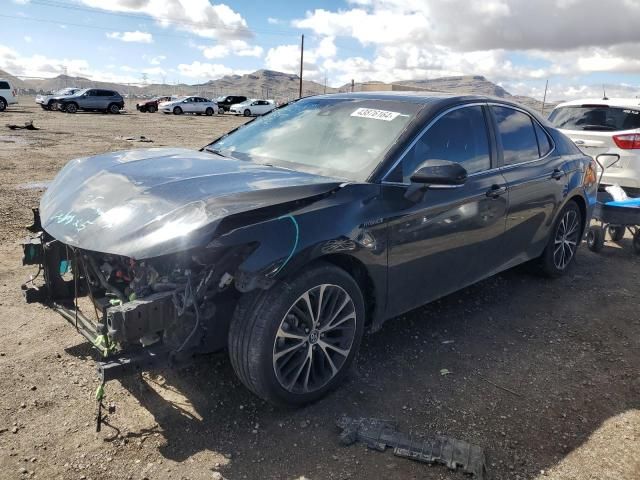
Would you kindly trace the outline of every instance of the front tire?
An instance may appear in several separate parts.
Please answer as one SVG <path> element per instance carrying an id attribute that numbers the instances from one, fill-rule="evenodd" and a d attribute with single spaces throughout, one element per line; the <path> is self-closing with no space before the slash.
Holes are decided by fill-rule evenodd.
<path id="1" fill-rule="evenodd" d="M 344 270 L 323 262 L 315 265 L 296 276 L 279 282 L 267 291 L 257 290 L 244 295 L 240 300 L 231 323 L 228 340 L 231 363 L 237 375 L 245 386 L 258 396 L 274 404 L 296 406 L 315 401 L 337 386 L 344 378 L 358 351 L 364 330 L 365 312 L 362 294 L 355 280 Z"/>
<path id="2" fill-rule="evenodd" d="M 582 237 L 582 214 L 577 204 L 574 200 L 570 200 L 561 211 L 556 220 L 552 229 L 548 243 L 540 259 L 540 265 L 543 273 L 547 276 L 554 278 L 564 275 L 569 269 L 575 258 L 576 253 Z"/>
<path id="3" fill-rule="evenodd" d="M 64 110 L 68 113 L 75 114 L 78 110 L 78 106 L 77 104 L 72 102 L 73 103 L 71 103 L 64 105 L 63 104 Z"/>
<path id="4" fill-rule="evenodd" d="M 214 112 L 213 108 L 209 107 L 208 107 L 205 112 L 206 115 L 208 116 L 212 116 Z"/>
<path id="5" fill-rule="evenodd" d="M 148 105 L 150 106 L 146 107 L 146 112 L 151 113 L 155 113 L 157 109 L 155 105 Z"/>
<path id="6" fill-rule="evenodd" d="M 181 115 L 183 113 L 183 109 L 182 111 L 181 107 L 175 107 L 173 110 L 173 114 L 176 115 Z"/>
<path id="7" fill-rule="evenodd" d="M 243 113 L 243 114 L 245 117 L 249 117 L 251 115 L 251 111 L 249 109 L 245 109 Z"/>
<path id="8" fill-rule="evenodd" d="M 107 109 L 108 113 L 114 114 L 118 114 L 120 113 L 120 109 L 118 105 L 114 103 L 113 103 L 109 105 Z"/>

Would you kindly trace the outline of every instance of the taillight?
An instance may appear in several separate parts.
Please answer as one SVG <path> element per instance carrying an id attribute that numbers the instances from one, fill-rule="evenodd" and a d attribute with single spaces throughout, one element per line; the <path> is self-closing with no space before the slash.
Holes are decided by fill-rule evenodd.
<path id="1" fill-rule="evenodd" d="M 14 97 L 17 96 L 17 91 L 15 88 L 12 92 L 12 94 Z"/>
<path id="2" fill-rule="evenodd" d="M 583 180 L 583 185 L 586 187 L 590 187 L 597 183 L 597 168 L 595 160 L 591 160 L 585 172 Z"/>
<path id="3" fill-rule="evenodd" d="M 635 133 L 633 134 L 627 134 L 617 135 L 613 136 L 613 139 L 618 148 L 623 149 L 640 149 L 640 134 Z"/>

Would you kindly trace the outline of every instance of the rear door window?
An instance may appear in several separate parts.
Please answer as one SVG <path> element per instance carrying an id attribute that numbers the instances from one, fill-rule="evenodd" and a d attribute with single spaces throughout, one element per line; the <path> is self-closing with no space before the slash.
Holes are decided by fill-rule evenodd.
<path id="1" fill-rule="evenodd" d="M 550 115 L 549 120 L 554 126 L 560 129 L 590 131 L 620 131 L 640 128 L 640 110 L 631 108 L 613 107 L 606 105 L 578 105 L 556 108 Z"/>
<path id="2" fill-rule="evenodd" d="M 0 89 L 5 90 L 10 90 L 10 86 L 8 82 L 4 81 L 0 81 Z"/>
<path id="3" fill-rule="evenodd" d="M 535 131 L 533 121 L 530 116 L 520 111 L 507 107 L 491 106 L 492 110 L 494 114 L 497 124 L 499 136 L 502 144 L 504 165 L 510 165 L 538 159 L 540 155 Z"/>

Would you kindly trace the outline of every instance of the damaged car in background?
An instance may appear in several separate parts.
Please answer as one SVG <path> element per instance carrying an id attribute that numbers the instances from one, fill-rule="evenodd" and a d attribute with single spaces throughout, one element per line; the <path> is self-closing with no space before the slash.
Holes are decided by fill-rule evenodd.
<path id="1" fill-rule="evenodd" d="M 32 238 L 24 244 L 24 264 L 39 266 L 44 283 L 37 287 L 34 279 L 23 286 L 27 301 L 42 301 L 60 313 L 103 354 L 98 366 L 105 381 L 160 361 L 178 365 L 195 354 L 227 349 L 237 377 L 255 394 L 275 404 L 299 405 L 318 399 L 341 382 L 356 355 L 364 332 L 378 330 L 384 321 L 523 262 L 532 261 L 548 276 L 561 276 L 570 267 L 594 206 L 596 189 L 595 164 L 566 137 L 534 113 L 508 101 L 476 96 L 438 96 L 409 93 L 352 93 L 303 98 L 241 126 L 200 150 L 157 148 L 117 152 L 69 161 L 48 188 L 35 215 Z"/>

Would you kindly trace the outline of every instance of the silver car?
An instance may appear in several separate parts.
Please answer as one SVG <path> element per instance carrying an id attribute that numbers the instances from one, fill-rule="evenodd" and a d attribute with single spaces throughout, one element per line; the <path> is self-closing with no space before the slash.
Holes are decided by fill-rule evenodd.
<path id="1" fill-rule="evenodd" d="M 35 103 L 39 104 L 44 110 L 55 110 L 58 102 L 59 98 L 71 96 L 82 89 L 75 87 L 69 87 L 57 91 L 51 94 L 47 95 L 36 95 Z"/>
<path id="2" fill-rule="evenodd" d="M 198 115 L 203 114 L 210 116 L 216 112 L 218 108 L 216 102 L 202 97 L 193 96 L 189 97 L 184 97 L 173 101 L 160 104 L 160 110 L 167 114 L 172 113 L 176 115 L 180 115 L 184 113 L 194 113 Z"/>

